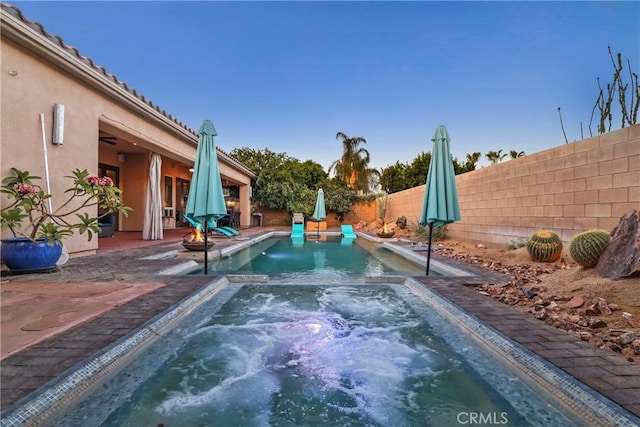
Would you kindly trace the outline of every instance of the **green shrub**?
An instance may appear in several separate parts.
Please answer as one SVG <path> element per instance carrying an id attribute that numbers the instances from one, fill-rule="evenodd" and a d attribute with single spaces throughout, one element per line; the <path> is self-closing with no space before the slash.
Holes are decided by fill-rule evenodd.
<path id="1" fill-rule="evenodd" d="M 515 250 L 523 247 L 526 246 L 527 242 L 527 241 L 521 238 L 517 240 L 512 240 L 507 246 L 508 250 Z"/>
<path id="2" fill-rule="evenodd" d="M 410 230 L 415 234 L 415 239 L 422 242 L 429 242 L 429 226 L 424 226 L 419 224 L 419 222 L 412 222 L 410 226 Z M 441 240 L 446 238 L 446 226 L 439 227 L 433 227 L 433 236 L 432 241 L 436 241 Z"/>

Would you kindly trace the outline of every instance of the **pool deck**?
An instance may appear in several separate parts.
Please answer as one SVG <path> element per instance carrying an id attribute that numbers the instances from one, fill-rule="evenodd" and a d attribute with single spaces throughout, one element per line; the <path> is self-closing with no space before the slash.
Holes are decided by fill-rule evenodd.
<path id="1" fill-rule="evenodd" d="M 180 243 L 185 230 L 167 231 L 163 241 L 141 241 L 138 233 L 120 233 L 114 238 L 101 239 L 97 255 L 70 259 L 59 271 L 47 274 L 3 275 L 0 285 L 1 296 L 0 385 L 1 397 L 0 410 L 5 410 L 96 353 L 125 336 L 215 280 L 217 276 L 160 275 L 156 273 L 189 261 L 189 253 L 177 258 L 170 254 L 184 250 Z M 470 275 L 462 277 L 425 276 L 414 278 L 425 286 L 500 333 L 513 340 L 637 416 L 640 416 L 640 367 L 609 351 L 601 350 L 541 321 L 476 292 L 470 285 L 500 282 L 507 276 L 432 253 L 432 259 L 469 271 Z M 213 251 L 227 248 L 276 229 L 264 227 L 241 229 L 242 240 L 216 237 Z M 426 252 L 416 252 L 420 256 L 426 257 Z M 168 255 L 154 258 L 158 253 Z"/>

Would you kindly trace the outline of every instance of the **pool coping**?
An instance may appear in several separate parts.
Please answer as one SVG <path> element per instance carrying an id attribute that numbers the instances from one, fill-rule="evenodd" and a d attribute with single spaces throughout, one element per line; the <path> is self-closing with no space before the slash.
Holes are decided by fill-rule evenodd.
<path id="1" fill-rule="evenodd" d="M 599 349 L 545 323 L 501 303 L 479 294 L 467 286 L 485 283 L 496 283 L 506 280 L 508 276 L 432 253 L 432 262 L 450 263 L 465 271 L 469 275 L 457 277 L 419 276 L 414 278 L 463 310 L 471 314 L 497 331 L 530 350 L 599 393 L 617 403 L 631 414 L 640 415 L 640 368 L 614 353 Z M 161 288 L 151 294 L 122 305 L 120 309 L 78 326 L 2 360 L 2 384 L 3 396 L 9 391 L 13 400 L 2 400 L 2 410 L 18 407 L 44 386 L 53 381 L 66 371 L 81 364 L 89 357 L 98 353 L 133 331 L 140 329 L 142 325 L 168 308 L 175 306 L 207 285 L 215 276 L 193 276 L 184 280 L 184 285 L 174 284 Z M 179 262 L 167 259 L 148 260 L 149 265 L 140 275 L 141 281 L 158 281 L 160 277 L 171 283 L 171 275 L 158 275 L 153 272 L 174 268 Z M 146 248 L 131 250 L 138 256 L 118 254 L 109 263 L 113 269 L 123 269 L 124 258 L 135 260 L 159 251 Z M 123 327 L 122 315 L 130 319 L 132 312 L 136 321 Z M 140 307 L 153 308 L 154 315 L 147 314 L 149 310 L 138 313 Z M 282 232 L 264 233 L 265 239 L 272 235 L 288 235 Z M 106 333 L 105 329 L 115 326 L 114 333 Z M 241 246 L 246 242 L 229 244 Z M 242 277 L 229 280 L 242 281 Z M 398 246 L 407 245 L 399 241 Z M 168 291 L 180 289 L 178 293 Z"/>

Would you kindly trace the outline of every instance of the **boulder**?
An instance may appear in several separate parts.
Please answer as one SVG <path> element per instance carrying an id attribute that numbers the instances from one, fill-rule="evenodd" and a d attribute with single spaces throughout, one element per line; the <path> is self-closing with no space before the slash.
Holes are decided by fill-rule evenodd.
<path id="1" fill-rule="evenodd" d="M 619 224 L 612 230 L 610 240 L 603 252 L 595 268 L 597 273 L 602 277 L 616 280 L 633 274 L 637 269 L 637 265 L 640 258 L 640 248 L 638 247 L 640 242 L 640 219 L 636 210 L 621 217 Z"/>

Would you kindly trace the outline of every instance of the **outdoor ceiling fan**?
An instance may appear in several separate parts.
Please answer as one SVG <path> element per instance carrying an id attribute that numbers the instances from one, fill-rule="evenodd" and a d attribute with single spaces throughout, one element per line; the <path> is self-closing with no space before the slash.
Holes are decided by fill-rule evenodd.
<path id="1" fill-rule="evenodd" d="M 116 145 L 117 138 L 116 137 L 108 136 L 99 136 L 99 141 L 102 142 L 107 143 L 112 145 Z"/>

